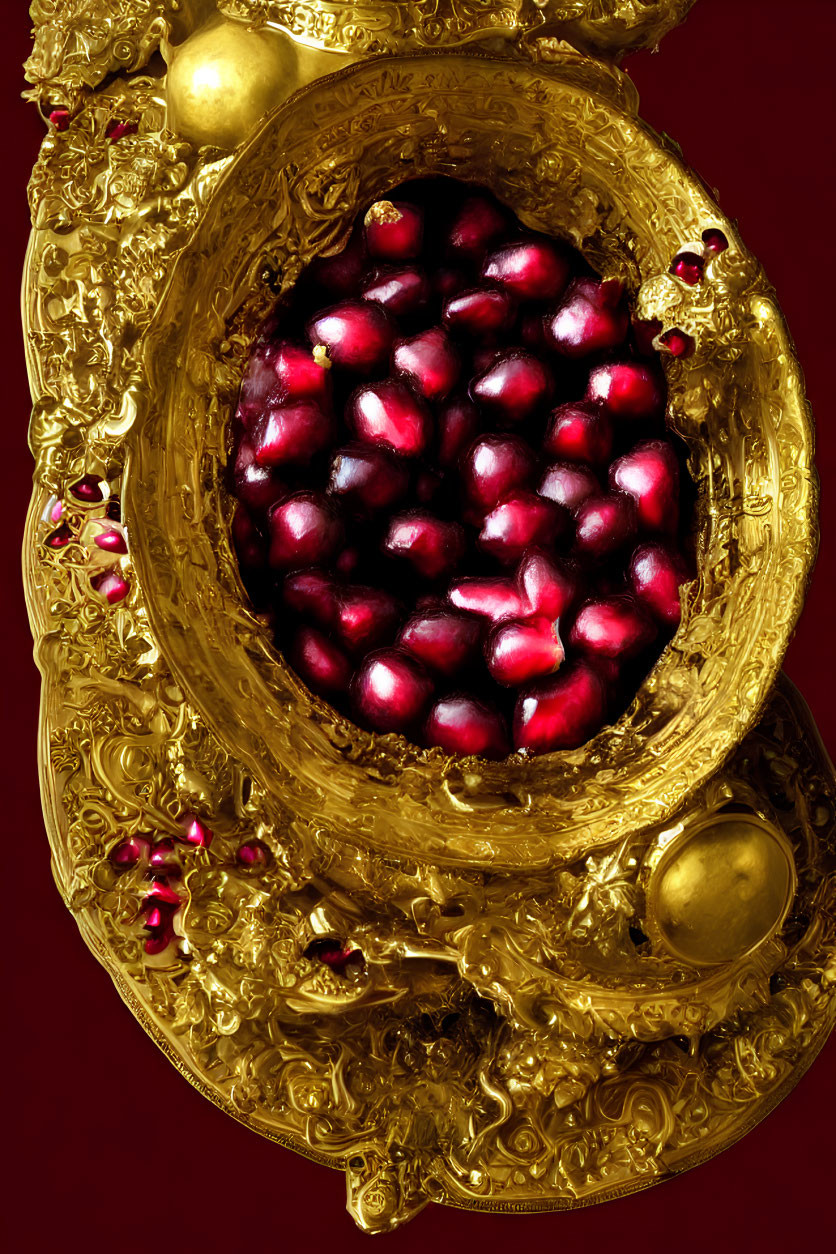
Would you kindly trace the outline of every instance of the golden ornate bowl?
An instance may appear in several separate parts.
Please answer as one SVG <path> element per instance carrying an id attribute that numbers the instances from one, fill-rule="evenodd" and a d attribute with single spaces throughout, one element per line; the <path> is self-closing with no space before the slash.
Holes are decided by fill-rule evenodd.
<path id="1" fill-rule="evenodd" d="M 54 119 L 32 181 L 33 232 L 24 287 L 37 475 L 25 546 L 30 612 L 43 676 L 42 782 L 58 883 L 86 939 L 141 1022 L 200 1091 L 255 1130 L 346 1171 L 350 1211 L 370 1231 L 395 1226 L 430 1200 L 497 1210 L 560 1209 L 627 1192 L 701 1160 L 736 1139 L 780 1099 L 820 1048 L 834 1019 L 834 775 L 803 703 L 778 670 L 804 596 L 817 538 L 811 422 L 791 341 L 763 272 L 677 151 L 640 121 L 631 83 L 603 54 L 656 40 L 690 4 L 433 3 L 356 5 L 227 0 L 222 21 L 197 2 L 174 19 L 163 0 L 90 2 L 43 23 L 29 73 Z M 230 503 L 222 487 L 228 422 L 249 348 L 265 312 L 313 257 L 341 247 L 358 210 L 403 180 L 449 174 L 488 186 L 530 226 L 569 239 L 605 277 L 622 277 L 640 314 L 693 338 L 693 355 L 665 359 L 672 413 L 696 484 L 698 579 L 689 587 L 681 626 L 626 713 L 580 750 L 490 764 L 363 733 L 306 691 L 247 604 L 229 541 Z M 177 903 L 175 944 L 152 956 L 142 948 L 149 903 L 146 859 L 156 850 Z M 672 258 L 716 228 L 730 240 L 694 288 L 670 275 Z M 312 939 L 329 937 L 363 958 L 334 973 L 306 955 Z M 81 36 L 97 12 L 109 34 L 95 56 Z M 169 64 L 130 78 L 109 71 L 144 67 L 161 41 Z M 125 842 L 143 856 L 122 866 Z"/>

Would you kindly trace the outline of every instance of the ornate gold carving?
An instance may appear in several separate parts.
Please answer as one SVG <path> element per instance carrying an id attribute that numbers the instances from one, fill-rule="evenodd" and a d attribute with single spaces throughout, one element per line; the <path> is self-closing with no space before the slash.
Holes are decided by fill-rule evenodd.
<path id="1" fill-rule="evenodd" d="M 232 157 L 182 141 L 166 128 L 166 83 L 154 77 L 118 78 L 82 102 L 67 131 L 48 135 L 32 180 L 33 237 L 27 262 L 26 313 L 37 478 L 24 549 L 37 660 L 43 672 L 42 783 L 57 882 L 88 943 L 148 1032 L 200 1092 L 260 1133 L 346 1172 L 349 1210 L 366 1230 L 389 1229 L 432 1200 L 493 1210 L 559 1209 L 631 1191 L 715 1153 L 766 1114 L 810 1062 L 833 1023 L 836 910 L 833 773 L 800 697 L 776 675 L 813 560 L 816 504 L 809 417 L 791 344 L 761 270 L 679 158 L 617 102 L 588 84 L 619 79 L 558 51 L 548 71 L 463 55 L 377 60 L 296 96 Z M 623 275 L 643 310 L 696 337 L 695 356 L 668 366 L 674 416 L 689 445 L 699 492 L 699 569 L 680 632 L 619 724 L 575 753 L 486 767 L 357 732 L 304 693 L 245 604 L 230 549 L 223 478 L 227 419 L 255 327 L 270 301 L 265 268 L 288 287 L 310 255 L 339 246 L 358 206 L 413 173 L 453 173 L 489 184 L 531 224 L 569 236 L 603 272 Z M 793 857 L 798 886 L 786 920 L 777 912 L 749 951 L 704 966 L 671 953 L 654 932 L 654 877 L 707 820 L 744 812 L 773 832 Z M 712 226 L 732 241 L 696 290 L 667 275 L 674 251 Z M 150 851 L 156 851 L 177 901 L 171 945 L 146 953 Z M 344 961 L 331 968 L 317 959 L 317 941 L 341 945 Z M 134 839 L 139 860 L 119 870 L 113 852 Z M 100 549 L 95 537 L 116 528 L 127 551 Z"/>

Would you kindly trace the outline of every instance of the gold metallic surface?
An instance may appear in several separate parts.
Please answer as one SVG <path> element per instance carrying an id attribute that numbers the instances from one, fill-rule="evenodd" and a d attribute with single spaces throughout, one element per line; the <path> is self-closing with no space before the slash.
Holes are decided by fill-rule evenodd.
<path id="1" fill-rule="evenodd" d="M 30 186 L 33 228 L 23 289 L 36 476 L 23 557 L 42 688 L 41 779 L 57 884 L 89 944 L 146 1030 L 201 1093 L 256 1131 L 346 1173 L 349 1211 L 370 1232 L 396 1227 L 430 1200 L 490 1210 L 562 1209 L 629 1192 L 703 1160 L 743 1134 L 789 1090 L 820 1048 L 836 1016 L 836 782 L 805 705 L 779 672 L 816 548 L 816 500 L 811 421 L 792 344 L 762 269 L 674 150 L 639 120 L 626 77 L 557 40 L 507 58 L 460 52 L 373 58 L 291 96 L 230 153 L 173 127 L 171 83 L 155 60 L 145 73 L 113 74 L 117 31 L 124 65 L 139 71 L 165 39 L 186 49 L 207 16 L 202 4 L 180 8 L 175 31 L 166 5 L 80 0 L 41 22 L 30 72 L 41 103 L 71 102 L 70 126 L 47 135 Z M 530 225 L 568 237 L 602 273 L 623 277 L 641 313 L 695 337 L 693 357 L 667 361 L 671 424 L 687 442 L 696 485 L 698 578 L 687 590 L 682 625 L 624 717 L 577 752 L 495 763 L 458 759 L 359 731 L 305 691 L 246 605 L 228 537 L 230 503 L 222 486 L 229 416 L 252 338 L 278 287 L 290 287 L 309 258 L 340 246 L 358 210 L 414 174 L 449 174 L 487 184 Z M 118 873 L 111 852 L 125 838 L 171 841 L 179 897 L 173 945 L 151 957 L 143 951 L 146 865 Z M 675 251 L 715 226 L 731 241 L 693 289 L 668 274 Z M 363 955 L 340 975 L 308 954 L 317 937 Z M 186 844 L 183 820 L 196 813 L 212 834 L 210 845 Z M 94 540 L 105 526 L 119 530 L 126 553 L 102 551 Z M 450 1 L 460 18 L 519 8 Z M 258 840 L 264 864 L 242 865 L 239 847 Z M 84 475 L 99 487 L 85 503 L 70 489 Z M 614 4 L 593 11 L 655 12 L 663 6 Z M 111 603 L 102 593 L 106 574 L 123 581 Z M 351 6 L 293 5 L 297 15 Z M 236 5 L 258 22 L 266 5 Z M 97 41 L 83 24 L 98 16 Z"/>

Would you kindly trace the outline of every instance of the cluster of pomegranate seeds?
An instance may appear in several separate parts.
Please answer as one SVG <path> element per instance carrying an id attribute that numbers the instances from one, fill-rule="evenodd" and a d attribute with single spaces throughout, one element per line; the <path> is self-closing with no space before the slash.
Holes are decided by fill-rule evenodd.
<path id="1" fill-rule="evenodd" d="M 515 750 L 542 753 L 579 746 L 624 708 L 680 621 L 679 587 L 692 574 L 684 545 L 692 500 L 680 442 L 665 428 L 666 384 L 646 327 L 634 327 L 621 283 L 600 279 L 566 243 L 531 232 L 484 190 L 445 180 L 410 184 L 367 209 L 340 254 L 315 260 L 271 318 L 253 351 L 240 392 L 230 460 L 230 488 L 238 500 L 232 534 L 248 595 L 274 625 L 277 645 L 306 684 L 361 726 L 455 753 L 500 758 Z"/>

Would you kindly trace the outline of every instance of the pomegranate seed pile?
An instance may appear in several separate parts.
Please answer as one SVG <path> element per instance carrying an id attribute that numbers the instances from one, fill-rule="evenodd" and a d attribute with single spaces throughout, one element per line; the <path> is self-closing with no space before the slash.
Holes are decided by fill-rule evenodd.
<path id="1" fill-rule="evenodd" d="M 691 502 L 680 442 L 665 429 L 666 388 L 648 328 L 633 324 L 620 282 L 602 280 L 564 243 L 529 231 L 485 191 L 450 181 L 409 185 L 368 208 L 340 255 L 314 261 L 258 339 L 243 380 L 233 434 L 230 487 L 238 501 L 232 532 L 245 585 L 256 609 L 268 614 L 280 649 L 307 685 L 364 728 L 457 753 L 499 758 L 516 749 L 536 754 L 580 746 L 625 707 L 680 620 L 679 585 L 691 575 L 682 540 Z"/>

